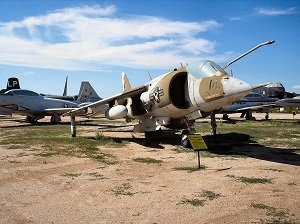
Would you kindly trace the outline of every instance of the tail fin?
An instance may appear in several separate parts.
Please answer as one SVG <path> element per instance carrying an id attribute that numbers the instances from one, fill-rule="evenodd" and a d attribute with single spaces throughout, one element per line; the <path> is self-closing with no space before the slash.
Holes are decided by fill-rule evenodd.
<path id="1" fill-rule="evenodd" d="M 122 80 L 123 92 L 124 92 L 128 91 L 132 89 L 131 84 L 130 84 L 128 79 L 125 73 L 126 72 L 122 72 Z"/>
<path id="2" fill-rule="evenodd" d="M 18 78 L 12 77 L 8 79 L 6 90 L 16 89 L 20 89 L 20 86 Z"/>
<path id="3" fill-rule="evenodd" d="M 93 88 L 89 82 L 83 82 L 85 81 L 81 82 L 81 86 L 79 92 L 78 100 L 79 102 L 77 103 L 94 102 L 95 102 L 101 99 Z"/>
<path id="4" fill-rule="evenodd" d="M 63 96 L 67 96 L 67 87 L 68 81 L 68 77 L 67 75 L 65 82 L 64 90 L 63 95 Z"/>

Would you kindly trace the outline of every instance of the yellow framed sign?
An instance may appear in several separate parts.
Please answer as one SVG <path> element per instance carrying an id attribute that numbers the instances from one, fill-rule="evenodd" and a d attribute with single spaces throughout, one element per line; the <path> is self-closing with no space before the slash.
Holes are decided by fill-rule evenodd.
<path id="1" fill-rule="evenodd" d="M 188 138 L 191 144 L 193 149 L 196 151 L 204 150 L 208 149 L 208 148 L 205 142 L 200 134 L 190 134 L 189 133 Z"/>

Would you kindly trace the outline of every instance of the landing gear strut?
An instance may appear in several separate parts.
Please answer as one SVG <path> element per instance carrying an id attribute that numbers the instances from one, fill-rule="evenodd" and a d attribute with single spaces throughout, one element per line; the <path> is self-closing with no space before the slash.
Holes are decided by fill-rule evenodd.
<path id="1" fill-rule="evenodd" d="M 217 133 L 217 125 L 215 116 L 216 112 L 214 111 L 212 111 L 210 116 L 211 118 L 211 135 L 216 135 Z"/>
<path id="2" fill-rule="evenodd" d="M 76 137 L 76 127 L 75 116 L 74 115 L 70 115 L 71 127 L 71 135 L 72 137 Z"/>
<path id="3" fill-rule="evenodd" d="M 189 148 L 191 145 L 189 140 L 188 137 L 189 134 L 193 134 L 196 133 L 195 127 L 194 122 L 195 124 L 195 121 L 191 121 L 187 120 L 186 122 L 188 129 L 183 130 L 181 134 L 181 146 L 186 147 L 184 148 Z"/>

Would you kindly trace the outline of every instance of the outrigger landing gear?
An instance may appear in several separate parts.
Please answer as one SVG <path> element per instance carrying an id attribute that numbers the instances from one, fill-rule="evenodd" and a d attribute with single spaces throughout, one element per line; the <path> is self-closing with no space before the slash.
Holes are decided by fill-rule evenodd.
<path id="1" fill-rule="evenodd" d="M 76 137 L 76 126 L 75 115 L 70 115 L 71 127 L 71 135 L 72 137 Z"/>

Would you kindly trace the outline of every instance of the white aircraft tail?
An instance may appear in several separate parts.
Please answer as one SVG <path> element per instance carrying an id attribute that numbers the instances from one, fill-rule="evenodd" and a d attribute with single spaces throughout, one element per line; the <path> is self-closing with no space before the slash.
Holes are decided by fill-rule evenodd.
<path id="1" fill-rule="evenodd" d="M 126 72 L 122 72 L 122 80 L 123 92 L 124 92 L 128 91 L 132 89 L 131 84 L 130 84 L 126 74 L 124 73 Z"/>
<path id="2" fill-rule="evenodd" d="M 101 99 L 93 88 L 89 82 L 83 82 L 85 81 L 81 82 L 81 86 L 79 92 L 78 99 L 78 103 L 80 104 L 88 102 L 95 102 Z"/>

